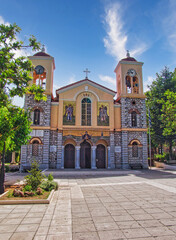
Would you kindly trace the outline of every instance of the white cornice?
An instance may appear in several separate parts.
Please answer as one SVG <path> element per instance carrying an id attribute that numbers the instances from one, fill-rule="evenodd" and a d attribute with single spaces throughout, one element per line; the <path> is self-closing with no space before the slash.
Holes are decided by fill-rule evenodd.
<path id="1" fill-rule="evenodd" d="M 115 96 L 116 92 L 115 94 L 113 90 L 112 91 L 107 89 L 103 86 L 100 86 L 95 83 L 88 81 L 90 80 L 85 80 L 85 81 L 74 83 L 74 84 L 70 86 L 66 86 L 66 87 L 60 90 L 56 90 L 56 93 L 59 94 L 72 89 L 83 85 L 86 84 L 92 86 L 105 92 L 113 96 Z M 84 91 L 86 90 L 81 90 Z M 90 91 L 89 89 L 88 91 Z"/>

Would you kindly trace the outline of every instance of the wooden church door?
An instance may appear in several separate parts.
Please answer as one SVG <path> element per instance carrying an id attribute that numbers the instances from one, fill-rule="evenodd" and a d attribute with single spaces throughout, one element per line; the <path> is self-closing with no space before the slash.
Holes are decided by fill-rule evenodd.
<path id="1" fill-rule="evenodd" d="M 97 144 L 96 155 L 96 160 L 97 158 L 96 164 L 97 168 L 104 168 L 106 167 L 105 160 L 105 146 L 101 144 L 99 144 L 98 146 Z"/>
<path id="2" fill-rule="evenodd" d="M 88 142 L 84 141 L 81 145 L 81 149 L 80 154 L 81 154 L 80 165 L 81 168 L 91 168 L 91 146 Z"/>
<path id="3" fill-rule="evenodd" d="M 68 144 L 65 146 L 64 159 L 64 168 L 75 168 L 75 148 L 72 144 Z"/>

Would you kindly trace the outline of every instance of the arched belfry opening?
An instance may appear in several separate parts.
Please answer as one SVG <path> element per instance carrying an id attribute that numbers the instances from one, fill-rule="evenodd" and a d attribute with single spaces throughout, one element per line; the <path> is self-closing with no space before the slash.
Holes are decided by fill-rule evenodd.
<path id="1" fill-rule="evenodd" d="M 125 80 L 126 80 L 126 93 L 138 94 L 139 92 L 139 82 L 136 71 L 133 69 L 129 69 L 127 72 Z"/>
<path id="2" fill-rule="evenodd" d="M 33 75 L 33 83 L 37 85 L 38 86 L 40 86 L 44 89 L 46 89 L 46 69 L 41 65 L 37 65 L 34 70 Z"/>

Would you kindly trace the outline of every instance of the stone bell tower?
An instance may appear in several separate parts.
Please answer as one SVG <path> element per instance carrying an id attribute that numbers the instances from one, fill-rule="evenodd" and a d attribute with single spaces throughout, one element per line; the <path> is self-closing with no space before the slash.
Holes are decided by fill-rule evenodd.
<path id="1" fill-rule="evenodd" d="M 138 165 L 144 168 L 148 168 L 147 157 L 147 142 L 146 115 L 145 96 L 143 92 L 142 67 L 144 63 L 138 62 L 135 58 L 131 57 L 127 50 L 127 56 L 119 62 L 115 70 L 116 75 L 117 93 L 117 101 L 121 103 L 121 121 L 122 143 L 122 168 L 128 168 L 133 166 Z"/>
<path id="2" fill-rule="evenodd" d="M 31 159 L 35 158 L 40 163 L 40 167 L 44 169 L 49 167 L 49 155 L 50 133 L 51 107 L 51 103 L 53 91 L 53 74 L 55 67 L 54 58 L 47 54 L 43 48 L 41 52 L 39 52 L 32 56 L 27 57 L 32 61 L 32 63 L 34 66 L 34 70 L 32 74 L 33 79 L 31 80 L 30 85 L 35 84 L 40 86 L 45 89 L 45 93 L 47 96 L 47 101 L 36 101 L 33 94 L 26 93 L 25 97 L 25 101 L 24 108 L 27 109 L 31 109 L 31 120 L 32 124 L 31 125 L 32 131 L 30 135 L 31 139 L 28 145 L 22 146 L 21 151 L 21 159 L 23 167 L 31 165 L 30 164 Z"/>

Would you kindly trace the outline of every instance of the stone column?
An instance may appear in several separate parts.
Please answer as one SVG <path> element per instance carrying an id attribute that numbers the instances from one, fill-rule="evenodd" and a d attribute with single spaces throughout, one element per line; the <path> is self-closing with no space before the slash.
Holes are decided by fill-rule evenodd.
<path id="1" fill-rule="evenodd" d="M 128 157 L 128 133 L 123 131 L 122 134 L 122 167 L 123 169 L 127 169 L 129 168 Z"/>
<path id="2" fill-rule="evenodd" d="M 98 146 L 92 146 L 91 149 L 92 150 L 91 157 L 91 169 L 97 169 L 96 164 L 96 147 Z"/>
<path id="3" fill-rule="evenodd" d="M 62 155 L 64 158 L 64 154 L 62 154 L 62 133 L 59 132 L 57 138 L 57 169 L 61 169 L 62 168 L 61 165 L 62 159 Z"/>
<path id="4" fill-rule="evenodd" d="M 44 132 L 43 143 L 43 161 L 41 165 L 41 166 L 43 169 L 46 168 L 48 169 L 49 167 L 49 154 L 50 138 L 50 132 L 49 130 L 45 130 Z"/>
<path id="5" fill-rule="evenodd" d="M 143 132 L 142 135 L 143 149 L 143 168 L 148 168 L 148 154 L 147 143 L 148 145 L 147 140 L 147 132 Z"/>
<path id="6" fill-rule="evenodd" d="M 62 146 L 62 151 L 61 164 L 61 169 L 64 169 L 64 150 L 65 146 Z"/>
<path id="7" fill-rule="evenodd" d="M 81 147 L 80 146 L 76 146 L 75 149 L 76 150 L 75 153 L 75 169 L 80 169 L 80 149 Z"/>
<path id="8" fill-rule="evenodd" d="M 110 168 L 113 169 L 115 168 L 115 153 L 114 138 L 114 133 L 111 133 L 110 136 Z"/>
<path id="9" fill-rule="evenodd" d="M 108 163 L 107 166 L 108 164 L 107 168 L 110 169 L 111 169 L 111 164 L 110 151 L 110 146 L 107 147 L 108 155 L 107 153 L 108 157 Z"/>

